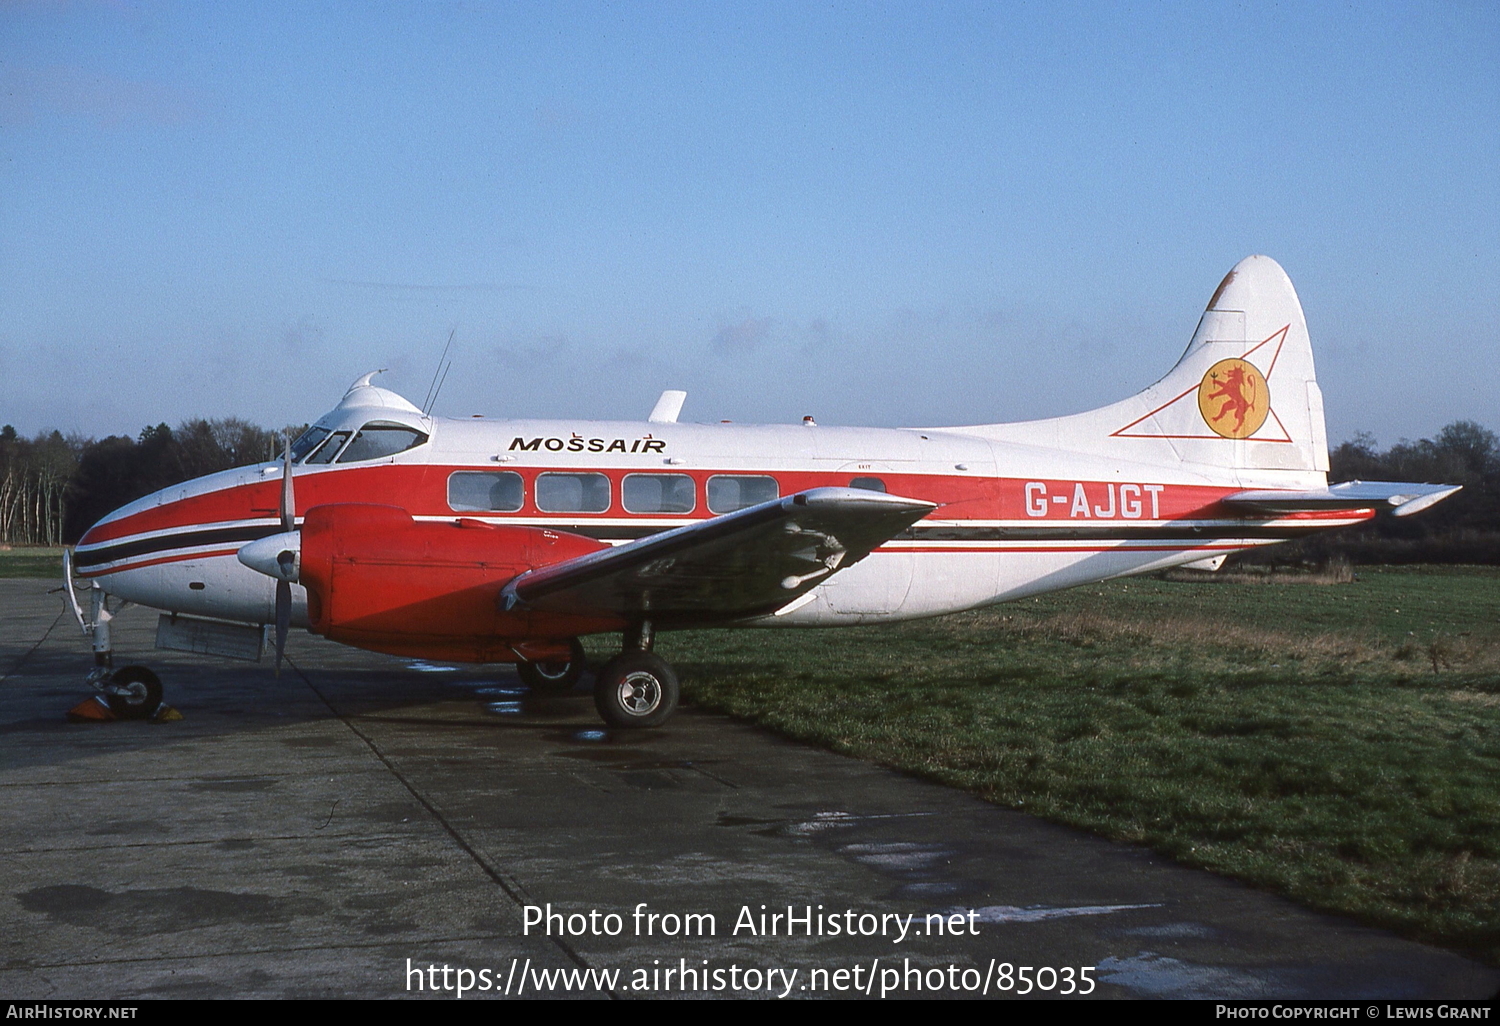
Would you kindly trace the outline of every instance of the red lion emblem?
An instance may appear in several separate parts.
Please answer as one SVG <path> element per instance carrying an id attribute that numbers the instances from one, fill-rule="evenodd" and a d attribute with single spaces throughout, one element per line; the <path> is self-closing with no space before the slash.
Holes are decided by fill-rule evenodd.
<path id="1" fill-rule="evenodd" d="M 1218 362 L 1208 372 L 1199 386 L 1199 407 L 1204 420 L 1216 433 L 1229 438 L 1244 438 L 1254 433 L 1265 421 L 1269 408 L 1269 390 L 1265 380 L 1253 365 L 1241 359 L 1229 359 Z"/>
<path id="2" fill-rule="evenodd" d="M 1234 433 L 1238 433 L 1242 430 L 1246 416 L 1252 411 L 1258 390 L 1253 379 L 1248 379 L 1243 369 L 1238 366 L 1229 370 L 1217 391 L 1211 392 L 1207 398 L 1211 401 L 1222 397 L 1227 400 L 1212 421 L 1217 422 L 1232 411 L 1236 416 Z"/>

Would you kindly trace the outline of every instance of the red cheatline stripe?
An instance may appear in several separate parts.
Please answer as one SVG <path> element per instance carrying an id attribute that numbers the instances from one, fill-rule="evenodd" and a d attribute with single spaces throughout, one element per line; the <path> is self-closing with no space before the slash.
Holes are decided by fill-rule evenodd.
<path id="1" fill-rule="evenodd" d="M 880 547 L 874 551 L 881 552 L 930 553 L 998 553 L 1021 552 L 1148 552 L 1203 551 L 1234 551 L 1248 546 L 1242 545 L 1174 545 L 1150 546 L 1115 545 L 1111 546 L 1054 546 L 986 547 L 960 546 L 939 548 L 924 546 L 908 548 Z M 111 574 L 141 569 L 160 564 L 235 555 L 238 549 L 181 554 L 80 573 L 79 577 L 88 578 L 107 576 Z"/>
<path id="2" fill-rule="evenodd" d="M 964 547 L 936 548 L 923 546 L 909 548 L 879 547 L 873 551 L 880 552 L 927 553 L 989 553 L 1038 552 L 1177 552 L 1200 551 L 1236 551 L 1259 544 L 1268 544 L 1272 542 L 1252 542 L 1244 544 L 1222 545 L 1178 545 L 1140 546 L 1120 544 L 1111 546 L 1043 546 L 1005 547 Z"/>
<path id="3" fill-rule="evenodd" d="M 238 549 L 222 550 L 182 554 L 157 558 L 124 565 L 86 571 L 80 571 L 78 576 L 85 578 L 104 576 L 125 571 L 141 569 L 155 565 L 195 559 L 237 555 Z"/>

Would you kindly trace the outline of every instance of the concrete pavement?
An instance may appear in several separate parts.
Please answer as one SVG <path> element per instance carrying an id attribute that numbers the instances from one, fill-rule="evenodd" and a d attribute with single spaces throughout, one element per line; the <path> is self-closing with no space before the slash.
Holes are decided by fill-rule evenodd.
<path id="1" fill-rule="evenodd" d="M 605 732 L 584 686 L 564 698 L 534 698 L 507 668 L 441 667 L 359 652 L 293 633 L 290 670 L 152 650 L 155 612 L 128 610 L 116 623 L 117 660 L 153 666 L 183 722 L 70 725 L 63 713 L 86 695 L 87 646 L 47 581 L 0 580 L 0 998 L 309 997 L 429 995 L 466 968 L 491 997 L 518 982 L 562 996 L 854 994 L 898 985 L 902 996 L 973 996 L 1017 993 L 1021 966 L 1047 967 L 1039 982 L 1104 997 L 1491 997 L 1500 987 L 1500 972 L 1155 857 L 713 715 L 685 709 L 662 731 Z M 526 906 L 551 907 L 583 932 L 553 937 L 523 929 Z M 762 935 L 759 918 L 791 907 L 823 930 Z M 958 912 L 960 935 L 923 935 L 929 914 Z M 686 914 L 713 915 L 713 936 L 681 935 Z M 619 936 L 604 933 L 608 913 L 619 916 Z"/>

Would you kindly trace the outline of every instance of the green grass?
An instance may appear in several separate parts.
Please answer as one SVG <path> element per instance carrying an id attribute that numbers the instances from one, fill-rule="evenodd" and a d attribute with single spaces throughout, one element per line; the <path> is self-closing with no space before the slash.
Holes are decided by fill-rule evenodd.
<path id="1" fill-rule="evenodd" d="M 17 547 L 13 548 L 0 548 L 0 578 L 28 578 L 55 579 L 60 586 L 62 579 L 62 559 L 63 549 L 59 547 Z"/>
<path id="2" fill-rule="evenodd" d="M 1463 568 L 1364 568 L 1352 585 L 1116 582 L 931 621 L 835 631 L 704 631 L 662 635 L 657 650 L 678 666 L 688 700 L 817 744 L 972 791 L 994 802 L 1153 848 L 1188 865 L 1204 867 L 1417 938 L 1460 948 L 1500 965 L 1500 570 Z"/>

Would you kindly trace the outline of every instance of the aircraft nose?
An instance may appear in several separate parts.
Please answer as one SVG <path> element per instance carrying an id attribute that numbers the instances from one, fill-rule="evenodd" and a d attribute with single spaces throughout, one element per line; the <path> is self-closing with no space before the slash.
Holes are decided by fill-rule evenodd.
<path id="1" fill-rule="evenodd" d="M 275 534 L 246 544 L 238 550 L 237 557 L 241 563 L 254 570 L 280 581 L 294 582 L 298 580 L 300 568 L 300 532 L 292 531 Z"/>

